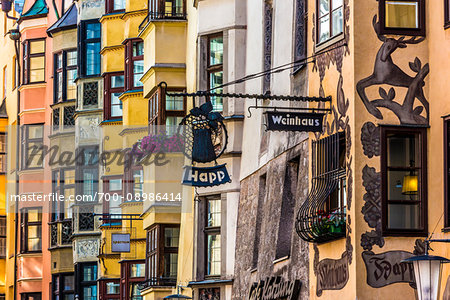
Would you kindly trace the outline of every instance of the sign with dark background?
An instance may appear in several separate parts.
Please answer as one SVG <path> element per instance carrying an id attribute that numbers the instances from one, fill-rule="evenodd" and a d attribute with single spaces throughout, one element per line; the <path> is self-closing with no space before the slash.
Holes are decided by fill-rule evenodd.
<path id="1" fill-rule="evenodd" d="M 298 280 L 287 281 L 278 276 L 276 277 L 270 277 L 265 280 L 261 280 L 252 284 L 249 295 L 248 300 L 275 300 L 282 299 L 293 300 L 297 300 L 298 298 L 301 286 L 301 282 Z"/>
<path id="2" fill-rule="evenodd" d="M 324 114 L 318 113 L 309 113 L 287 112 L 276 112 L 272 111 L 270 112 L 266 112 L 267 118 L 267 130 L 276 131 L 293 131 L 316 132 L 322 132 L 323 128 L 323 120 Z"/>
<path id="3" fill-rule="evenodd" d="M 378 254 L 376 254 L 371 251 L 363 251 L 362 257 L 366 266 L 367 276 L 367 282 L 371 287 L 378 288 L 395 283 L 402 282 L 415 283 L 414 270 L 412 264 L 400 261 L 413 256 L 415 254 L 404 251 L 390 251 Z"/>

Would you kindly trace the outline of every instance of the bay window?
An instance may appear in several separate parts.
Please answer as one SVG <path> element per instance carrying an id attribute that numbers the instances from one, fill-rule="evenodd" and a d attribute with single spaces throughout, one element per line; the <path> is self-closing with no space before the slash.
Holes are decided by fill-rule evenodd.
<path id="1" fill-rule="evenodd" d="M 137 88 L 141 88 L 143 85 L 140 79 L 144 73 L 144 45 L 142 39 L 130 39 L 125 42 L 125 78 L 127 79 L 125 83 L 125 90 L 131 90 Z"/>
<path id="2" fill-rule="evenodd" d="M 186 17 L 186 7 L 185 0 L 149 0 L 149 13 L 151 19 L 170 18 L 175 18 L 182 19 Z"/>
<path id="3" fill-rule="evenodd" d="M 317 44 L 325 42 L 337 36 L 343 32 L 343 15 L 344 13 L 343 0 L 318 0 L 317 3 L 316 15 L 317 17 L 316 22 L 318 30 L 317 31 Z"/>
<path id="4" fill-rule="evenodd" d="M 26 40 L 23 44 L 23 83 L 25 84 L 43 82 L 45 81 L 45 39 L 36 39 L 32 40 Z"/>
<path id="5" fill-rule="evenodd" d="M 121 287 L 122 299 L 139 300 L 143 299 L 139 286 L 145 278 L 145 261 L 121 261 Z"/>
<path id="6" fill-rule="evenodd" d="M 213 89 L 213 92 L 218 93 L 222 93 L 224 88 L 220 87 L 223 83 L 223 38 L 222 34 L 219 35 L 213 35 L 208 38 L 208 61 L 207 65 L 208 85 L 208 90 Z M 210 100 L 212 103 L 214 111 L 223 111 L 223 98 L 219 96 L 211 96 Z"/>
<path id="7" fill-rule="evenodd" d="M 76 281 L 78 286 L 78 290 L 77 294 L 78 294 L 80 300 L 97 300 L 98 293 L 97 292 L 97 287 L 98 267 L 96 263 L 78 263 L 76 273 Z"/>
<path id="8" fill-rule="evenodd" d="M 425 0 L 379 0 L 380 32 L 383 34 L 418 35 L 425 35 Z"/>
<path id="9" fill-rule="evenodd" d="M 120 280 L 118 279 L 104 279 L 99 281 L 100 291 L 101 291 L 102 299 L 106 300 L 119 299 L 120 299 Z"/>
<path id="10" fill-rule="evenodd" d="M 74 299 L 75 281 L 74 274 L 72 273 L 68 273 L 70 274 L 57 274 L 52 276 L 52 300 L 67 299 Z"/>
<path id="11" fill-rule="evenodd" d="M 21 223 L 21 253 L 36 252 L 42 252 L 42 208 L 22 208 L 20 219 Z"/>
<path id="12" fill-rule="evenodd" d="M 125 79 L 124 74 L 120 72 L 118 73 L 110 73 L 105 75 L 105 94 L 104 117 L 106 120 L 118 118 L 122 117 L 122 103 L 119 98 L 124 91 Z"/>
<path id="13" fill-rule="evenodd" d="M 52 212 L 52 221 L 62 221 L 66 219 L 72 219 L 72 211 L 73 197 L 75 197 L 75 169 L 71 168 L 65 168 L 67 169 L 54 170 L 52 173 L 52 184 L 53 186 L 52 191 L 56 196 L 63 195 L 64 197 L 64 201 L 53 201 L 52 203 L 53 207 Z"/>
<path id="14" fill-rule="evenodd" d="M 54 103 L 61 102 L 59 101 L 76 100 L 76 86 L 75 81 L 77 77 L 77 52 L 74 48 L 74 50 L 67 50 L 54 54 Z"/>
<path id="15" fill-rule="evenodd" d="M 159 89 L 149 98 L 149 124 L 154 125 L 166 125 L 166 134 L 170 136 L 175 133 L 177 127 L 183 118 L 186 114 L 186 97 L 180 96 L 174 96 L 166 94 L 163 89 Z M 179 93 L 184 91 L 184 89 L 169 89 L 166 93 Z"/>
<path id="16" fill-rule="evenodd" d="M 80 34 L 79 43 L 79 48 L 81 52 L 79 56 L 79 69 L 82 76 L 99 76 L 101 72 L 101 57 L 100 53 L 101 47 L 101 24 L 96 20 L 91 20 L 87 21 L 83 21 L 80 23 L 79 36 Z"/>
<path id="17" fill-rule="evenodd" d="M 146 282 L 148 286 L 175 286 L 176 284 L 178 259 L 178 252 L 180 228 L 178 224 L 154 224 L 147 232 L 146 276 Z"/>
<path id="18" fill-rule="evenodd" d="M 386 235 L 426 235 L 427 231 L 427 202 L 426 195 L 427 191 L 426 140 L 426 128 L 413 128 L 381 127 L 382 141 L 381 161 L 382 191 L 382 217 L 383 233 Z"/>
<path id="19" fill-rule="evenodd" d="M 97 200 L 94 197 L 95 193 L 98 192 L 99 173 L 98 167 L 99 151 L 97 146 L 85 146 L 87 147 L 82 147 L 78 150 L 77 157 L 80 160 L 76 163 L 79 167 L 77 169 L 77 194 L 87 195 L 92 196 L 92 201 Z"/>

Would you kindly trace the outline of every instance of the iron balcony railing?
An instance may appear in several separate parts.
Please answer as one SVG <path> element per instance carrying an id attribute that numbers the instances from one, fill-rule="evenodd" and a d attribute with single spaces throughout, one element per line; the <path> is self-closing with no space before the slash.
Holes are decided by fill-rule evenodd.
<path id="1" fill-rule="evenodd" d="M 175 287 L 176 285 L 176 278 L 156 277 L 152 277 L 154 278 L 150 278 L 139 284 L 139 288 L 142 290 L 151 287 Z"/>
<path id="2" fill-rule="evenodd" d="M 153 20 L 186 20 L 187 18 L 187 14 L 179 11 L 183 11 L 182 7 L 181 9 L 177 9 L 176 11 L 170 12 L 168 13 L 164 11 L 149 11 L 144 19 L 139 26 L 139 31 L 141 31 L 148 23 L 149 22 Z"/>

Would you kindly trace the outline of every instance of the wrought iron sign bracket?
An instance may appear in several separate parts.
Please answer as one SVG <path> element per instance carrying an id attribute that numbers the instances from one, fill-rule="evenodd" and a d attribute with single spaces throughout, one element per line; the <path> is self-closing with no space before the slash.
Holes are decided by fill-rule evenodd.
<path id="1" fill-rule="evenodd" d="M 286 110 L 290 111 L 309 112 L 314 113 L 319 112 L 323 112 L 327 113 L 331 112 L 331 109 L 327 108 L 310 108 L 290 107 L 269 106 L 263 106 L 253 105 L 248 107 L 248 109 L 249 115 L 246 117 L 250 118 L 252 115 L 251 109 L 264 109 L 276 112 Z M 263 112 L 267 114 L 267 111 Z"/>

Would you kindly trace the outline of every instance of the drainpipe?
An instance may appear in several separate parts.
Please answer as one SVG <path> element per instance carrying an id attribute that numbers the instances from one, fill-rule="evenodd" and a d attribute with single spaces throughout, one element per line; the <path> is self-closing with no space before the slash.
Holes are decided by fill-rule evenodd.
<path id="1" fill-rule="evenodd" d="M 16 194 L 19 190 L 19 167 L 20 159 L 19 161 L 20 137 L 20 92 L 19 88 L 21 85 L 20 77 L 21 78 L 20 54 L 20 39 L 21 35 L 18 27 L 9 31 L 10 37 L 14 42 L 16 54 L 17 71 L 16 75 L 17 85 L 17 109 L 16 132 L 16 145 L 17 149 L 16 158 Z M 13 288 L 14 294 L 14 300 L 18 299 L 17 298 L 17 260 L 18 236 L 19 224 L 18 220 L 19 212 L 17 202 L 15 205 L 15 216 L 14 253 L 14 284 Z"/>

